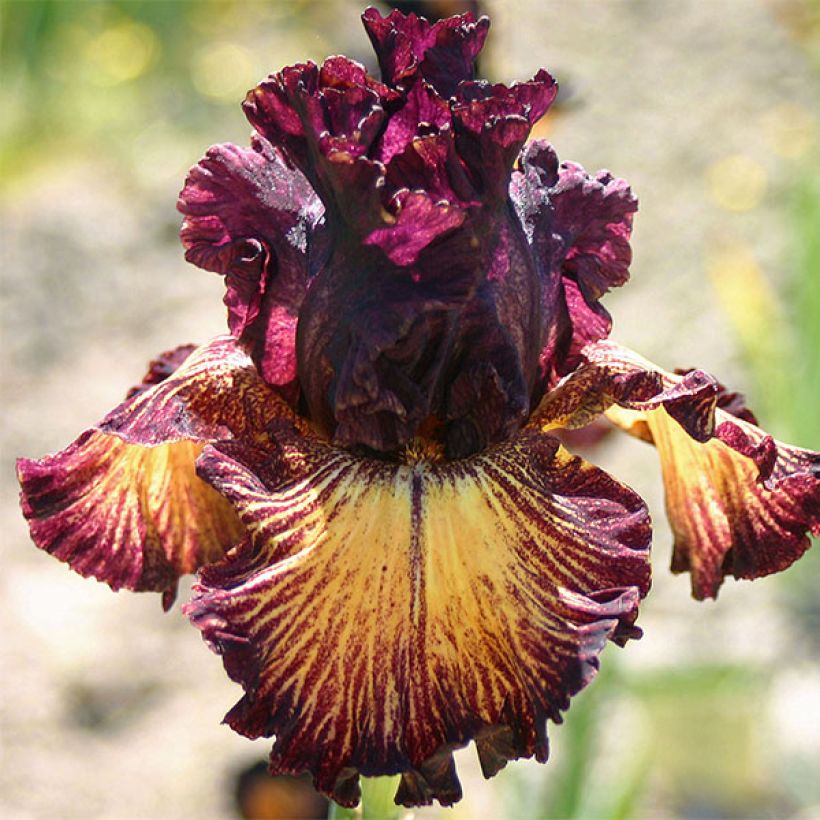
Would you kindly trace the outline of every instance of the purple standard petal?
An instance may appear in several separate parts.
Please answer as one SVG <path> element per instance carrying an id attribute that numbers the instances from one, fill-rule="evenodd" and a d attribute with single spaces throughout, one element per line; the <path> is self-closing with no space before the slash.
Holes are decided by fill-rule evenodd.
<path id="1" fill-rule="evenodd" d="M 271 75 L 247 95 L 243 107 L 251 124 L 268 139 L 283 150 L 290 161 L 304 173 L 329 210 L 348 220 L 356 221 L 363 206 L 369 212 L 377 201 L 374 185 L 363 186 L 360 177 L 369 171 L 368 182 L 374 183 L 380 167 L 366 156 L 373 142 L 380 135 L 385 119 L 385 108 L 399 99 L 398 93 L 372 79 L 361 65 L 344 57 L 330 57 L 320 67 L 311 62 L 289 67 Z M 352 167 L 356 179 L 350 179 Z"/>
<path id="2" fill-rule="evenodd" d="M 309 418 L 338 445 L 392 452 L 406 446 L 422 427 L 432 431 L 447 457 L 460 459 L 512 434 L 526 421 L 533 398 L 540 398 L 544 381 L 541 358 L 543 350 L 571 344 L 571 319 L 582 327 L 584 338 L 598 338 L 609 331 L 608 317 L 586 317 L 608 281 L 594 266 L 599 257 L 610 262 L 609 237 L 600 238 L 595 215 L 573 213 L 586 205 L 562 193 L 576 184 L 570 167 L 555 172 L 556 203 L 546 208 L 556 235 L 534 260 L 533 227 L 520 219 L 510 198 L 512 168 L 534 122 L 543 115 L 558 93 L 554 78 L 542 70 L 530 81 L 507 86 L 472 81 L 472 63 L 484 40 L 487 22 L 458 17 L 433 25 L 412 15 L 383 18 L 370 9 L 364 18 L 389 86 L 372 79 L 361 65 L 342 57 L 284 68 L 249 93 L 244 108 L 252 124 L 304 173 L 325 206 L 324 225 L 309 236 L 308 290 L 299 312 L 296 350 L 298 382 Z M 237 324 L 247 322 L 267 299 L 255 271 L 267 264 L 268 245 L 241 244 L 231 305 Z M 294 317 L 281 302 L 266 320 L 268 346 L 292 351 Z M 279 356 L 280 372 L 263 374 L 270 381 L 292 376 L 292 356 Z M 536 175 L 525 180 L 540 197 L 545 182 Z M 542 211 L 532 208 L 531 218 L 544 222 Z"/>
<path id="3" fill-rule="evenodd" d="M 337 257 L 315 280 L 300 319 L 298 355 L 301 381 L 311 416 L 341 445 L 363 444 L 377 450 L 393 450 L 407 444 L 428 417 L 434 416 L 442 426 L 448 456 L 461 457 L 509 435 L 525 421 L 538 364 L 541 333 L 540 292 L 521 229 L 511 222 L 484 223 L 468 218 L 463 225 L 441 235 L 417 254 L 410 243 L 395 248 L 378 236 L 381 246 L 367 255 L 359 248 L 349 261 Z"/>
<path id="4" fill-rule="evenodd" d="M 452 17 L 432 23 L 412 13 L 407 15 L 394 11 L 384 18 L 372 7 L 366 10 L 362 16 L 363 23 L 377 53 L 383 81 L 390 85 L 408 84 L 417 74 L 433 86 L 440 95 L 446 98 L 453 95 L 459 83 L 474 78 L 473 64 L 484 44 L 489 27 L 489 18 L 483 17 L 477 20 L 471 13 Z"/>
<path id="5" fill-rule="evenodd" d="M 414 263 L 403 267 L 391 261 L 388 252 L 401 259 L 401 248 L 380 238 L 386 246 L 337 247 L 328 265 L 319 273 L 305 303 L 300 319 L 298 340 L 299 375 L 311 418 L 340 444 L 363 444 L 378 450 L 393 450 L 410 440 L 423 420 L 432 412 L 433 397 L 439 393 L 452 347 L 459 314 L 467 305 L 476 283 L 477 255 L 470 242 L 474 233 L 466 226 L 438 239 L 419 253 Z"/>
<path id="6" fill-rule="evenodd" d="M 637 208 L 637 201 L 626 182 L 602 170 L 593 178 L 575 163 L 559 164 L 553 149 L 544 141 L 536 141 L 527 147 L 521 158 L 521 170 L 514 175 L 511 193 L 544 280 L 544 308 L 551 322 L 547 344 L 541 357 L 545 375 L 565 375 L 577 366 L 581 349 L 587 344 L 605 338 L 611 330 L 611 318 L 598 301 L 610 289 L 624 284 L 628 280 L 631 255 L 629 242 L 633 215 Z"/>
<path id="7" fill-rule="evenodd" d="M 299 375 L 310 415 L 337 444 L 391 451 L 406 445 L 429 419 L 449 458 L 464 457 L 515 432 L 526 420 L 539 377 L 538 357 L 546 342 L 541 280 L 531 258 L 528 243 L 508 196 L 513 163 L 532 126 L 556 96 L 555 81 L 542 71 L 532 81 L 509 86 L 463 81 L 447 109 L 437 88 L 406 72 L 400 98 L 384 106 L 387 117 L 383 136 L 367 149 L 376 160 L 361 154 L 340 156 L 338 173 L 347 166 L 346 198 L 356 202 L 356 221 L 345 220 L 345 231 L 336 231 L 332 252 L 314 280 L 301 315 L 298 338 Z M 354 170 L 365 162 L 371 176 Z M 405 34 L 390 34 L 399 42 Z"/>
<path id="8" fill-rule="evenodd" d="M 484 81 L 465 83 L 460 86 L 452 107 L 458 152 L 471 172 L 476 188 L 484 192 L 487 198 L 507 200 L 511 170 L 535 122 L 543 116 L 556 97 L 558 89 L 556 82 L 547 71 L 540 70 L 530 82 L 516 83 L 509 87 L 500 84 L 492 85 Z"/>
<path id="9" fill-rule="evenodd" d="M 267 382 L 288 390 L 296 378 L 295 345 L 296 321 L 309 279 L 308 251 L 322 218 L 323 206 L 302 174 L 287 164 L 279 151 L 259 136 L 254 136 L 251 149 L 228 144 L 214 146 L 189 173 L 177 206 L 184 217 L 181 234 L 187 261 L 225 276 L 229 328 L 234 336 L 252 343 L 253 357 Z"/>

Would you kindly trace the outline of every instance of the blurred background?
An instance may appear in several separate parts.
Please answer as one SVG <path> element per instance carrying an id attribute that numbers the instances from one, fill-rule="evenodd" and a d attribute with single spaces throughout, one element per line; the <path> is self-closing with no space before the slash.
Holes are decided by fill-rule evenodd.
<path id="1" fill-rule="evenodd" d="M 161 818 L 319 817 L 327 808 L 307 790 L 259 775 L 270 744 L 245 740 L 218 723 L 240 692 L 176 608 L 163 616 L 157 597 L 120 594 L 77 576 L 30 544 L 17 504 L 13 459 L 59 450 L 116 404 L 156 353 L 184 342 L 201 342 L 224 330 L 221 278 L 186 265 L 177 238 L 176 198 L 187 170 L 212 142 L 248 142 L 249 128 L 238 106 L 247 90 L 267 73 L 293 61 L 343 52 L 376 68 L 353 0 L 184 1 L 2 2 L 0 113 L 0 225 L 2 229 L 2 573 L 0 577 L 0 814 L 5 818 Z M 494 82 L 526 78 L 545 65 L 563 89 L 554 112 L 535 130 L 555 143 L 560 157 L 628 178 L 641 201 L 633 242 L 632 282 L 605 300 L 615 319 L 615 337 L 664 367 L 702 367 L 745 394 L 767 430 L 802 446 L 820 446 L 820 124 L 820 3 L 809 0 L 482 0 L 493 25 L 479 69 Z M 688 578 L 669 575 L 670 544 L 655 453 L 640 442 L 610 437 L 587 454 L 647 497 L 656 522 L 654 590 L 641 610 L 645 639 L 625 649 L 607 648 L 600 678 L 575 700 L 564 725 L 552 728 L 550 764 L 516 763 L 485 784 L 470 748 L 457 755 L 466 797 L 454 810 L 421 810 L 419 817 L 508 818 L 675 818 L 820 817 L 820 557 L 816 548 L 788 573 L 752 584 L 727 581 L 716 604 L 690 600 Z M 403 3 L 434 14 L 476 3 Z"/>

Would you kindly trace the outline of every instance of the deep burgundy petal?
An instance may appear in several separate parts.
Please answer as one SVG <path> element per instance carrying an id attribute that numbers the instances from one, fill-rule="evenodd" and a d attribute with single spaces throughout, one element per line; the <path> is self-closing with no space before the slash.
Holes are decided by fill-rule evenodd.
<path id="1" fill-rule="evenodd" d="M 368 257 L 359 249 L 346 260 L 338 251 L 315 280 L 300 317 L 298 348 L 301 381 L 311 417 L 340 445 L 363 444 L 375 450 L 392 451 L 407 444 L 429 416 L 438 419 L 449 456 L 461 458 L 511 434 L 526 421 L 538 366 L 541 331 L 541 294 L 522 230 L 504 210 L 492 221 L 468 213 L 457 227 L 447 222 L 447 206 L 434 206 L 420 197 L 408 211 L 407 234 L 400 218 L 389 232 L 373 236 L 374 252 Z M 444 231 L 418 252 L 416 242 L 427 242 L 427 231 Z"/>
<path id="2" fill-rule="evenodd" d="M 407 15 L 394 11 L 383 18 L 376 9 L 371 7 L 362 14 L 363 23 L 377 54 L 384 82 L 393 85 L 408 84 L 417 74 L 436 89 L 439 94 L 445 98 L 452 96 L 460 82 L 474 78 L 473 65 L 484 44 L 489 27 L 489 18 L 483 17 L 478 20 L 470 13 L 445 19 L 432 23 L 412 13 Z"/>
<path id="3" fill-rule="evenodd" d="M 530 132 L 532 125 L 544 114 L 556 97 L 558 89 L 555 80 L 545 71 L 541 69 L 530 82 L 516 83 L 509 87 L 481 82 L 466 83 L 459 88 L 452 108 L 459 154 L 470 170 L 476 186 L 489 199 L 507 199 L 512 168 Z"/>
<path id="4" fill-rule="evenodd" d="M 469 178 L 467 169 L 457 152 L 452 128 L 448 127 L 429 134 L 414 137 L 401 152 L 393 155 L 386 168 L 385 181 L 390 190 L 421 189 L 437 200 L 443 200 L 460 205 L 464 208 L 477 207 L 481 204 L 481 196 Z"/>
<path id="5" fill-rule="evenodd" d="M 414 264 L 418 259 L 420 253 L 438 237 L 463 225 L 466 213 L 460 208 L 452 206 L 446 202 L 436 203 L 427 193 L 418 191 L 412 192 L 406 189 L 399 192 L 394 199 L 395 216 L 392 224 L 372 230 L 364 239 L 364 244 L 378 246 L 395 265 L 406 268 Z"/>
<path id="6" fill-rule="evenodd" d="M 214 146 L 189 173 L 177 207 L 185 215 L 181 235 L 188 261 L 225 276 L 229 328 L 234 336 L 252 341 L 254 358 L 268 382 L 286 388 L 296 378 L 295 343 L 296 319 L 307 288 L 309 273 L 308 250 L 324 209 L 303 175 L 285 162 L 280 153 L 262 138 L 255 136 L 250 150 L 228 144 Z"/>
<path id="7" fill-rule="evenodd" d="M 527 146 L 521 157 L 521 172 L 514 175 L 511 194 L 530 241 L 533 254 L 544 279 L 544 310 L 552 323 L 542 357 L 545 376 L 567 374 L 578 365 L 582 347 L 609 336 L 612 320 L 598 301 L 610 289 L 624 284 L 628 280 L 631 255 L 629 239 L 637 201 L 626 183 L 603 170 L 592 178 L 576 163 L 559 164 L 552 148 L 542 140 Z"/>
<path id="8" fill-rule="evenodd" d="M 414 84 L 404 97 L 403 106 L 391 116 L 387 124 L 376 155 L 381 162 L 388 164 L 391 158 L 405 150 L 412 140 L 419 135 L 422 130 L 437 130 L 449 125 L 451 121 L 450 107 L 431 86 L 421 81 Z"/>
<path id="9" fill-rule="evenodd" d="M 369 77 L 361 65 L 344 57 L 331 57 L 320 67 L 312 63 L 298 64 L 273 74 L 248 93 L 243 107 L 250 122 L 261 134 L 284 151 L 289 160 L 304 173 L 329 210 L 347 218 L 355 212 L 348 199 L 357 191 L 349 185 L 343 168 L 358 159 L 365 159 L 385 120 L 385 108 L 400 96 Z"/>

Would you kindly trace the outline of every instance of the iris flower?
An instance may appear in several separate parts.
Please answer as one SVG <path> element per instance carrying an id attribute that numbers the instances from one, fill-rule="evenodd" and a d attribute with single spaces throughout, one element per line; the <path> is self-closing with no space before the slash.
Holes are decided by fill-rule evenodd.
<path id="1" fill-rule="evenodd" d="M 22 504 L 35 543 L 79 572 L 119 589 L 158 591 L 169 608 L 180 575 L 199 571 L 193 599 L 184 610 L 245 692 L 225 720 L 249 738 L 274 737 L 270 769 L 279 773 L 310 772 L 318 789 L 344 806 L 357 804 L 360 777 L 401 773 L 396 801 L 407 806 L 454 802 L 462 795 L 451 751 L 474 740 L 484 775 L 490 778 L 512 758 L 548 756 L 546 720 L 559 722 L 572 697 L 594 677 L 604 645 L 639 638 L 638 606 L 650 587 L 650 522 L 645 503 L 632 489 L 562 447 L 554 433 L 586 426 L 601 416 L 658 449 L 674 538 L 673 572 L 690 572 L 694 598 L 714 598 L 726 577 L 753 579 L 787 568 L 809 547 L 807 532 L 819 532 L 818 454 L 779 443 L 760 429 L 741 399 L 701 370 L 667 372 L 608 339 L 612 322 L 600 298 L 628 280 L 631 225 L 638 203 L 624 180 L 559 160 L 550 144 L 526 139 L 556 97 L 557 84 L 546 71 L 509 86 L 474 79 L 473 68 L 490 23 L 467 14 L 431 24 L 421 17 L 367 10 L 362 19 L 378 56 L 381 80 L 345 56 L 286 67 L 248 92 L 243 108 L 254 130 L 250 147 L 215 145 L 190 172 L 179 199 L 186 259 L 224 277 L 229 335 L 162 354 L 122 404 L 55 456 L 19 462 Z"/>

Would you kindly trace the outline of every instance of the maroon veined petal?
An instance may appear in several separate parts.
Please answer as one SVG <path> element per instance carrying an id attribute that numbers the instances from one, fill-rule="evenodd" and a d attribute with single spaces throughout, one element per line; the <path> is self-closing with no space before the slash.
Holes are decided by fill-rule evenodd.
<path id="1" fill-rule="evenodd" d="M 248 531 L 248 540 L 224 560 L 202 570 L 194 599 L 186 611 L 246 694 L 225 718 L 230 726 L 249 737 L 275 736 L 270 765 L 275 773 L 311 772 L 318 789 L 346 807 L 359 802 L 358 775 L 403 774 L 395 801 L 408 806 L 455 802 L 461 795 L 451 750 L 475 740 L 484 775 L 492 776 L 512 758 L 548 758 L 546 719 L 559 720 L 571 697 L 593 678 L 607 638 L 621 644 L 641 634 L 634 625 L 639 600 L 649 587 L 649 520 L 641 498 L 599 470 L 564 451 L 552 437 L 531 431 L 471 459 L 449 463 L 410 458 L 404 464 L 365 459 L 279 427 L 273 445 L 260 449 L 239 441 L 206 448 L 198 471 L 233 503 Z"/>
<path id="2" fill-rule="evenodd" d="M 295 345 L 295 324 L 309 279 L 308 247 L 323 215 L 322 205 L 303 175 L 285 162 L 278 150 L 256 135 L 249 150 L 228 144 L 213 146 L 199 164 L 191 168 L 177 205 L 184 217 L 181 233 L 187 261 L 225 276 L 229 328 L 234 336 L 252 342 L 252 356 L 269 382 L 286 389 L 296 378 Z"/>
<path id="3" fill-rule="evenodd" d="M 717 406 L 729 414 L 737 417 L 749 422 L 754 425 L 759 425 L 755 415 L 746 405 L 746 399 L 745 395 L 730 390 L 722 384 L 718 382 Z M 674 372 L 676 375 L 686 377 L 696 369 L 690 368 L 680 369 L 676 368 Z"/>
<path id="4" fill-rule="evenodd" d="M 534 255 L 544 277 L 544 311 L 553 323 L 542 358 L 546 376 L 552 371 L 560 376 L 571 372 L 581 361 L 580 352 L 586 345 L 607 337 L 611 329 L 611 318 L 598 301 L 609 289 L 620 286 L 628 280 L 631 259 L 630 238 L 633 214 L 637 209 L 637 201 L 626 182 L 603 170 L 593 177 L 573 162 L 560 165 L 551 147 L 543 141 L 534 141 L 521 155 L 521 172 L 515 174 L 510 192 L 528 235 Z"/>
<path id="5" fill-rule="evenodd" d="M 716 438 L 702 444 L 684 436 L 659 412 L 645 419 L 661 459 L 669 520 L 676 538 L 671 570 L 691 573 L 693 595 L 698 599 L 715 598 L 725 577 L 756 579 L 788 568 L 811 546 L 807 534 L 820 535 L 820 454 L 777 442 L 755 426 L 717 410 Z"/>
<path id="6" fill-rule="evenodd" d="M 474 78 L 473 65 L 484 44 L 489 27 L 489 19 L 485 17 L 476 20 L 473 14 L 468 13 L 431 23 L 423 17 L 394 11 L 383 18 L 377 9 L 369 7 L 361 17 L 378 57 L 383 81 L 391 85 L 405 85 L 418 74 L 444 98 L 452 96 L 460 82 Z"/>
<path id="7" fill-rule="evenodd" d="M 820 534 L 820 454 L 776 441 L 749 420 L 751 414 L 715 380 L 700 371 L 666 372 L 626 349 L 604 341 L 583 350 L 584 365 L 544 399 L 532 422 L 545 431 L 557 426 L 581 427 L 603 410 L 618 427 L 657 446 L 663 472 L 667 512 L 675 538 L 672 566 L 674 572 L 690 572 L 694 598 L 715 598 L 725 577 L 753 579 L 783 570 L 796 561 L 811 545 L 806 533 Z"/>
<path id="8" fill-rule="evenodd" d="M 243 527 L 230 506 L 195 474 L 195 462 L 205 443 L 217 439 L 254 436 L 276 417 L 293 417 L 287 406 L 260 378 L 248 354 L 231 337 L 222 337 L 192 352 L 173 373 L 147 389 L 135 393 L 93 428 L 86 431 L 65 450 L 38 460 L 18 459 L 22 506 L 34 542 L 84 576 L 92 576 L 116 589 L 161 591 L 167 607 L 172 603 L 178 577 L 222 556 L 226 548 L 242 537 Z M 158 378 L 157 368 L 152 367 L 148 378 Z"/>
<path id="9" fill-rule="evenodd" d="M 530 425 L 544 431 L 560 428 L 581 430 L 615 405 L 625 410 L 645 414 L 661 408 L 682 427 L 690 437 L 701 443 L 710 440 L 715 432 L 715 413 L 722 387 L 713 377 L 700 370 L 691 370 L 681 377 L 672 377 L 633 352 L 609 341 L 589 345 L 582 351 L 583 364 L 557 387 L 544 397 L 530 419 Z"/>

